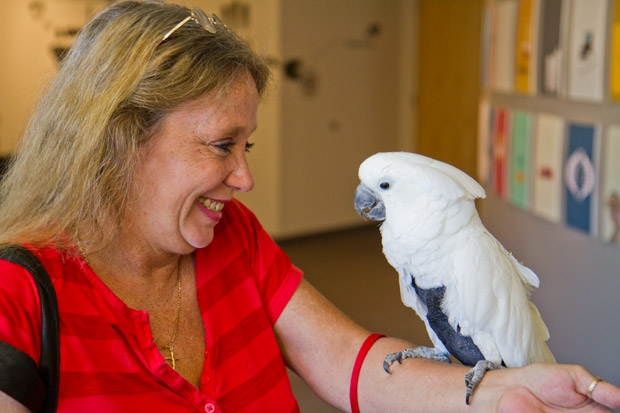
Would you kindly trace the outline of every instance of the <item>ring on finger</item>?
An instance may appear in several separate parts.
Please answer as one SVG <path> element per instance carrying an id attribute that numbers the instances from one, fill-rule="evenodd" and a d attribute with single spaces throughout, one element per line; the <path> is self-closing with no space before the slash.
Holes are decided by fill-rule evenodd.
<path id="1" fill-rule="evenodd" d="M 592 393 L 599 382 L 603 381 L 601 377 L 596 377 L 588 387 L 587 389 L 586 396 L 587 398 L 592 399 Z"/>

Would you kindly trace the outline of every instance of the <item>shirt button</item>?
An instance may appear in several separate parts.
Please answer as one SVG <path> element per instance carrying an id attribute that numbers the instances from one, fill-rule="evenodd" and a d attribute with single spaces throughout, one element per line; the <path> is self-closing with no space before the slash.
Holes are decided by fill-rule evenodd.
<path id="1" fill-rule="evenodd" d="M 211 413 L 215 412 L 215 408 L 214 404 L 210 403 L 207 403 L 205 406 L 205 412 L 207 413 Z"/>

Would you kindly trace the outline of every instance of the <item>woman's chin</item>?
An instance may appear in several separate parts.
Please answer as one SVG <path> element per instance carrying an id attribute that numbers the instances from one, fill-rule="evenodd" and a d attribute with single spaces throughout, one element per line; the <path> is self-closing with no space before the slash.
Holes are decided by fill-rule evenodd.
<path id="1" fill-rule="evenodd" d="M 213 238 L 213 228 L 208 230 L 202 231 L 198 234 L 187 234 L 184 238 L 187 243 L 188 244 L 195 249 L 204 248 L 208 246 L 212 242 Z"/>

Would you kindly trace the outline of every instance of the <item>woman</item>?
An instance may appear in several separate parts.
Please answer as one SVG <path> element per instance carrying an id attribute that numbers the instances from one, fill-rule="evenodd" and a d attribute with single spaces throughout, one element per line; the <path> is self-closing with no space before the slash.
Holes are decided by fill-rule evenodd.
<path id="1" fill-rule="evenodd" d="M 256 124 L 257 105 L 268 78 L 268 68 L 217 17 L 163 3 L 127 1 L 111 5 L 85 27 L 34 114 L 0 191 L 0 232 L 3 243 L 24 244 L 36 252 L 52 279 L 59 303 L 61 356 L 58 411 L 298 411 L 286 374 L 285 364 L 299 374 L 325 401 L 344 410 L 350 409 L 349 393 L 354 363 L 358 365 L 358 402 L 362 410 L 456 410 L 465 408 L 463 379 L 466 369 L 423 360 L 408 360 L 389 377 L 382 369 L 383 356 L 411 345 L 392 338 L 382 338 L 370 347 L 369 333 L 346 318 L 300 277 L 301 273 L 265 233 L 249 210 L 232 198 L 235 192 L 252 190 L 253 181 L 244 157 Z M 603 409 L 597 402 L 620 408 L 620 390 L 607 383 L 597 382 L 586 398 L 593 376 L 580 367 L 535 365 L 526 368 L 489 372 L 475 393 L 471 406 L 485 411 L 495 408 L 558 406 L 581 409 Z M 0 340 L 38 361 L 41 349 L 38 293 L 29 275 L 17 265 L 0 260 Z M 18 410 L 24 407 L 3 393 L 4 408 Z"/>

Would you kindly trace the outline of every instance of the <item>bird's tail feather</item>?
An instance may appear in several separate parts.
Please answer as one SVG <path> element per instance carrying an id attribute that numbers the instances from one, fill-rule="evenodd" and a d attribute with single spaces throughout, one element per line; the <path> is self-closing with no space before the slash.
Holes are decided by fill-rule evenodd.
<path id="1" fill-rule="evenodd" d="M 543 321 L 537 308 L 534 304 L 530 302 L 530 306 L 533 332 L 531 340 L 532 340 L 532 345 L 530 353 L 530 359 L 527 363 L 541 362 L 552 363 L 556 363 L 555 357 L 553 355 L 546 342 L 550 336 L 548 329 Z"/>

